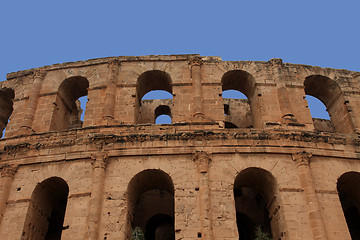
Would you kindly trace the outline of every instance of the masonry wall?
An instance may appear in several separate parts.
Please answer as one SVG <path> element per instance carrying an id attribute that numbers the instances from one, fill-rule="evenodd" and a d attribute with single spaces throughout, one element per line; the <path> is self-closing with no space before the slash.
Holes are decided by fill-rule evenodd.
<path id="1" fill-rule="evenodd" d="M 174 55 L 169 56 L 117 57 L 54 65 L 7 74 L 8 80 L 1 83 L 1 89 L 13 89 L 13 110 L 5 131 L 5 137 L 0 140 L 1 181 L 0 188 L 0 239 L 40 239 L 34 232 L 47 231 L 45 227 L 28 224 L 36 221 L 38 215 L 28 210 L 37 202 L 33 194 L 37 186 L 43 187 L 44 197 L 51 187 L 46 180 L 53 178 L 62 179 L 69 188 L 61 239 L 129 239 L 135 224 L 147 225 L 136 220 L 139 213 L 148 223 L 153 215 L 166 216 L 173 222 L 172 239 L 239 239 L 239 210 L 235 205 L 235 194 L 243 188 L 253 188 L 260 202 L 265 201 L 266 216 L 273 239 L 351 239 L 338 193 L 338 179 L 347 172 L 360 173 L 358 132 L 359 126 L 359 72 L 283 63 L 280 58 L 265 62 L 240 61 L 236 62 L 223 61 L 217 57 L 201 57 L 197 55 Z M 82 84 L 72 83 L 74 94 L 68 96 L 65 102 L 75 102 L 77 97 L 86 93 L 88 100 L 82 125 L 53 128 L 62 124 L 58 117 L 76 111 L 59 108 L 59 86 L 75 77 L 83 79 Z M 173 100 L 145 100 L 141 100 L 138 80 L 145 72 L 149 76 L 167 76 Z M 312 94 L 338 110 L 331 112 L 331 121 L 312 119 L 304 94 Z M 171 110 L 172 124 L 155 124 L 155 108 L 166 104 Z M 222 99 L 222 91 L 229 89 L 243 91 L 248 100 Z M 310 89 L 333 87 L 339 95 L 335 100 Z M 146 90 L 165 90 L 157 78 L 145 82 Z M 155 200 L 168 199 L 167 207 L 150 209 Z M 305 88 L 304 81 L 310 77 L 315 81 Z M 225 115 L 224 104 L 229 104 L 230 114 Z M 229 128 L 228 121 L 238 127 Z M 138 201 L 142 210 L 136 212 Z M 360 201 L 353 204 L 359 209 Z M 38 200 L 39 212 L 43 211 Z"/>

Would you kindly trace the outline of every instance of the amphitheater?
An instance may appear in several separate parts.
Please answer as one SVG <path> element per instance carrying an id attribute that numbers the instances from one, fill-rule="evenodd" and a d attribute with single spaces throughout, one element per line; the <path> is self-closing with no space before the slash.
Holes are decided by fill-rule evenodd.
<path id="1" fill-rule="evenodd" d="M 113 57 L 51 65 L 7 74 L 7 81 L 1 82 L 0 99 L 0 126 L 5 135 L 0 141 L 0 240 L 82 240 L 120 240 L 131 239 L 135 229 L 141 229 L 147 240 L 239 239 L 250 240 L 255 239 L 255 229 L 260 230 L 275 240 L 303 240 L 320 239 L 339 240 L 360 239 L 360 72 L 286 63 L 279 59 L 264 61 L 223 61 L 218 57 L 208 57 L 193 54 L 187 55 Z M 314 96 L 324 103 L 331 120 L 312 118 L 305 95 Z M 171 95 L 166 99 L 144 99 L 145 95 L 155 90 L 160 90 Z M 229 90 L 242 92 L 248 99 L 223 98 L 223 93 Z M 166 116 L 172 120 L 166 124 L 155 124 L 158 116 Z M 78 98 L 87 96 L 86 109 L 81 109 Z"/>

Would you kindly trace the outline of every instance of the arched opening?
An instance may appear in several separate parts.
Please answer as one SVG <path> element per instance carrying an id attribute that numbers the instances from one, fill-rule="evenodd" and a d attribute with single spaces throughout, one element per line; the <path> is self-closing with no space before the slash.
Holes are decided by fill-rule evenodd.
<path id="1" fill-rule="evenodd" d="M 308 103 L 308 105 L 312 118 L 313 118 L 314 126 L 317 131 L 321 131 L 334 132 L 334 128 L 331 123 L 329 114 L 328 113 L 325 104 L 321 102 L 318 98 L 308 95 L 307 94 L 305 99 L 306 99 Z"/>
<path id="2" fill-rule="evenodd" d="M 56 99 L 54 104 L 55 106 L 51 123 L 50 130 L 54 130 L 59 131 L 69 129 L 77 128 L 81 128 L 83 123 L 82 119 L 82 114 L 85 110 L 86 106 L 89 83 L 85 77 L 76 76 L 65 79 L 59 87 Z"/>
<path id="3" fill-rule="evenodd" d="M 171 109 L 173 96 L 172 93 L 172 82 L 169 74 L 165 72 L 157 70 L 154 70 L 145 72 L 139 76 L 137 83 L 136 94 L 136 109 L 135 114 L 136 123 L 155 123 L 158 116 L 155 117 L 154 113 L 156 109 L 160 106 L 168 106 L 169 109 Z"/>
<path id="4" fill-rule="evenodd" d="M 128 186 L 128 211 L 129 231 L 138 227 L 141 228 L 145 235 L 145 239 L 156 240 L 164 239 L 169 240 L 175 239 L 174 224 L 174 187 L 170 176 L 161 170 L 151 169 L 145 170 L 133 177 Z"/>
<path id="5" fill-rule="evenodd" d="M 67 183 L 62 179 L 58 177 L 51 177 L 37 184 L 32 194 L 23 229 L 22 239 L 56 240 L 60 240 L 62 232 L 64 229 L 63 225 L 69 190 Z"/>
<path id="6" fill-rule="evenodd" d="M 236 127 L 245 128 L 253 127 L 253 124 L 251 108 L 251 98 L 253 94 L 254 90 L 254 78 L 248 73 L 244 71 L 238 70 L 233 70 L 224 74 L 221 81 L 222 83 L 222 94 L 224 107 L 225 121 L 225 128 L 232 128 Z"/>
<path id="7" fill-rule="evenodd" d="M 86 106 L 88 100 L 87 95 L 82 97 L 81 97 L 78 99 L 80 103 L 81 112 L 80 119 L 83 122 L 84 121 Z"/>
<path id="8" fill-rule="evenodd" d="M 360 240 L 360 190 L 358 186 L 360 179 L 360 173 L 356 172 L 347 172 L 341 176 L 338 180 L 337 185 L 337 190 L 346 221 L 352 240 Z"/>
<path id="9" fill-rule="evenodd" d="M 173 234 L 174 236 L 174 220 L 171 216 L 164 214 L 159 214 L 154 216 L 149 219 L 146 225 L 145 232 L 146 232 L 145 237 L 146 240 L 170 240 L 174 239 Z"/>
<path id="10" fill-rule="evenodd" d="M 147 100 L 164 99 L 173 99 L 173 95 L 170 92 L 162 90 L 152 90 L 144 95 L 141 100 Z"/>
<path id="11" fill-rule="evenodd" d="M 330 117 L 327 111 L 325 104 L 315 97 L 308 95 L 306 95 L 306 99 L 308 103 L 310 112 L 312 117 L 314 118 L 325 119 L 330 120 Z"/>
<path id="12" fill-rule="evenodd" d="M 320 75 L 311 75 L 306 78 L 304 82 L 305 90 L 305 94 L 311 96 L 315 98 L 320 102 L 324 104 L 329 116 L 328 118 L 324 110 L 321 109 L 321 103 L 319 108 L 316 105 L 316 101 L 307 97 L 309 107 L 312 113 L 314 124 L 315 130 L 322 131 L 345 133 L 353 133 L 353 125 L 346 106 L 346 102 L 344 98 L 343 94 L 340 88 L 337 83 L 333 80 L 327 77 Z M 324 113 L 322 115 L 315 115 L 314 112 Z M 315 108 L 315 111 L 311 110 Z"/>
<path id="13" fill-rule="evenodd" d="M 155 123 L 158 124 L 171 124 L 171 110 L 169 106 L 163 105 L 159 105 L 155 110 Z"/>
<path id="14" fill-rule="evenodd" d="M 237 176 L 234 183 L 234 193 L 236 213 L 236 219 L 239 237 L 239 239 L 250 240 L 255 239 L 256 233 L 256 229 L 260 228 L 262 232 L 267 234 L 270 237 L 274 236 L 275 240 L 280 233 L 278 224 L 279 215 L 275 221 L 270 215 L 269 212 L 274 212 L 275 207 L 277 204 L 275 201 L 275 193 L 277 190 L 277 184 L 275 179 L 268 171 L 258 168 L 251 167 L 253 168 L 248 168 L 240 172 Z"/>
<path id="15" fill-rule="evenodd" d="M 13 100 L 15 96 L 14 91 L 10 88 L 4 88 L 0 90 L 0 110 L 1 108 L 0 115 L 0 128 L 2 133 L 2 137 L 4 136 L 6 127 L 8 123 L 10 117 L 13 111 Z"/>

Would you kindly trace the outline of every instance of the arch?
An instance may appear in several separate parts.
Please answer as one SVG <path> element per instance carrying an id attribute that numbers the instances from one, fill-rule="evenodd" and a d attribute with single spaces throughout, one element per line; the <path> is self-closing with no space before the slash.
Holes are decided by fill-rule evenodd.
<path id="1" fill-rule="evenodd" d="M 276 197 L 277 189 L 277 183 L 272 174 L 265 170 L 260 168 L 251 167 L 241 171 L 236 177 L 234 183 L 234 195 L 239 237 L 245 237 L 239 239 L 253 239 L 256 227 L 260 227 L 264 232 L 274 236 L 276 240 L 281 231 L 279 231 L 280 223 L 272 217 L 270 218 L 269 212 L 274 212 L 275 206 L 279 204 L 277 201 L 281 201 Z"/>
<path id="2" fill-rule="evenodd" d="M 147 221 L 145 230 L 146 234 L 145 235 L 145 239 L 150 240 L 158 240 L 156 239 L 170 240 L 174 239 L 173 235 L 174 229 L 174 219 L 170 216 L 166 214 L 157 214 L 152 217 Z"/>
<path id="3" fill-rule="evenodd" d="M 348 110 L 345 104 L 346 102 L 341 89 L 337 83 L 333 80 L 325 76 L 319 75 L 311 75 L 306 77 L 304 82 L 305 92 L 306 95 L 309 95 L 318 99 L 325 105 L 330 117 L 330 125 L 334 128 L 336 132 L 343 133 L 352 133 L 354 129 Z M 319 125 L 319 120 L 314 119 L 315 130 L 319 130 L 321 129 L 316 129 L 316 125 Z"/>
<path id="4" fill-rule="evenodd" d="M 151 91 L 156 90 L 163 90 L 168 92 L 172 95 L 172 81 L 170 75 L 163 71 L 157 70 L 150 70 L 152 71 L 147 71 L 141 74 L 138 79 L 137 82 L 137 89 L 136 87 L 138 99 L 142 99 L 145 94 Z"/>
<path id="5" fill-rule="evenodd" d="M 239 239 L 242 239 L 247 240 L 247 239 L 251 240 L 255 238 L 255 227 L 253 223 L 249 217 L 247 215 L 240 212 L 236 212 L 236 219 L 238 230 Z"/>
<path id="6" fill-rule="evenodd" d="M 255 80 L 253 76 L 249 73 L 245 71 L 239 70 L 232 70 L 227 72 L 222 76 L 221 82 L 222 84 L 222 91 L 231 90 L 235 90 L 239 91 L 245 95 L 250 100 L 252 96 L 255 88 Z"/>
<path id="7" fill-rule="evenodd" d="M 158 120 L 159 118 L 160 117 L 164 115 L 168 116 L 170 118 L 170 122 L 171 124 L 171 119 L 172 115 L 171 114 L 171 110 L 169 106 L 165 105 L 162 105 L 158 106 L 155 110 L 155 123 L 158 124 Z"/>
<path id="8" fill-rule="evenodd" d="M 239 70 L 233 70 L 226 72 L 221 78 L 223 98 L 225 121 L 229 124 L 225 124 L 225 128 L 237 126 L 237 127 L 244 128 L 253 127 L 253 114 L 252 109 L 256 106 L 256 101 L 252 101 L 255 89 L 255 80 L 253 76 L 249 73 L 245 71 Z"/>
<path id="9" fill-rule="evenodd" d="M 61 238 L 62 230 L 64 229 L 63 224 L 69 190 L 68 184 L 61 177 L 51 177 L 37 184 L 31 196 L 31 198 L 23 229 L 22 239 L 29 239 L 60 240 Z"/>
<path id="10" fill-rule="evenodd" d="M 173 99 L 172 90 L 172 82 L 171 78 L 169 74 L 163 71 L 157 70 L 152 70 L 142 73 L 138 78 L 136 88 L 135 116 L 136 123 L 155 123 L 155 119 L 153 114 L 156 108 L 162 105 L 166 105 L 170 108 L 172 104 L 172 97 Z M 154 95 L 153 92 L 159 96 L 152 96 L 151 99 L 147 98 L 144 98 L 144 96 L 149 94 Z M 159 95 L 167 96 L 166 99 Z M 165 91 L 167 94 L 161 93 Z"/>
<path id="11" fill-rule="evenodd" d="M 325 104 L 322 102 L 317 98 L 310 95 L 306 95 L 306 99 L 308 103 L 309 109 L 312 117 L 314 118 L 330 120 L 330 117 L 327 111 Z"/>
<path id="12" fill-rule="evenodd" d="M 0 110 L 1 108 L 0 115 L 0 127 L 2 134 L 3 135 L 4 135 L 4 131 L 6 127 L 10 117 L 13 111 L 13 102 L 15 95 L 14 90 L 10 88 L 2 88 L 0 91 Z"/>
<path id="13" fill-rule="evenodd" d="M 337 190 L 339 195 L 339 199 L 343 210 L 347 225 L 352 239 L 360 239 L 360 190 L 358 186 L 360 179 L 360 172 L 347 172 L 340 176 L 337 182 Z"/>
<path id="14" fill-rule="evenodd" d="M 56 130 L 58 131 L 75 128 L 81 128 L 82 126 L 81 115 L 83 111 L 80 106 L 80 102 L 78 99 L 82 97 L 87 96 L 89 84 L 88 80 L 84 77 L 79 76 L 75 76 L 66 79 L 62 82 L 58 89 L 57 96 L 55 102 L 55 107 L 52 118 L 50 126 L 50 130 Z"/>
<path id="15" fill-rule="evenodd" d="M 173 99 L 173 95 L 167 91 L 163 90 L 152 90 L 148 92 L 142 97 L 142 100 L 146 100 L 161 99 Z"/>
<path id="16" fill-rule="evenodd" d="M 131 180 L 128 185 L 127 191 L 128 195 L 127 204 L 128 202 L 128 234 L 130 234 L 131 230 L 137 227 L 141 228 L 147 238 L 145 239 L 158 239 L 154 236 L 162 233 L 161 239 L 174 239 L 175 235 L 174 228 L 169 232 L 169 226 L 174 226 L 174 186 L 171 177 L 166 173 L 161 170 L 155 169 L 148 169 L 136 174 Z"/>
<path id="17" fill-rule="evenodd" d="M 246 95 L 241 92 L 237 90 L 225 90 L 222 92 L 222 96 L 223 98 L 236 99 L 247 99 Z"/>

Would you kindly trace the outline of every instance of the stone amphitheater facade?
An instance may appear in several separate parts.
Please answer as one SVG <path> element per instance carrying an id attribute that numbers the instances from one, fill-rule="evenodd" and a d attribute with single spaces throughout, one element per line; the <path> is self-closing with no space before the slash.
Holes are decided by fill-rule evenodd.
<path id="1" fill-rule="evenodd" d="M 278 58 L 267 62 L 253 61 L 223 61 L 218 57 L 204 57 L 196 55 L 114 57 L 52 65 L 8 74 L 7 81 L 1 82 L 0 99 L 0 130 L 6 129 L 5 136 L 0 141 L 1 172 L 0 195 L 0 240 L 82 239 L 101 240 L 130 239 L 134 231 L 144 233 L 146 239 L 254 239 L 256 227 L 272 236 L 273 240 L 346 239 L 360 239 L 360 153 L 360 72 L 284 63 Z M 326 105 L 331 120 L 312 118 L 305 95 L 315 96 Z M 172 94 L 172 99 L 143 100 L 143 95 L 154 90 L 162 90 Z M 247 96 L 247 100 L 221 98 L 225 90 L 238 90 Z M 83 95 L 88 97 L 84 120 L 80 118 L 79 100 Z M 171 124 L 154 124 L 158 115 L 171 116 Z"/>

